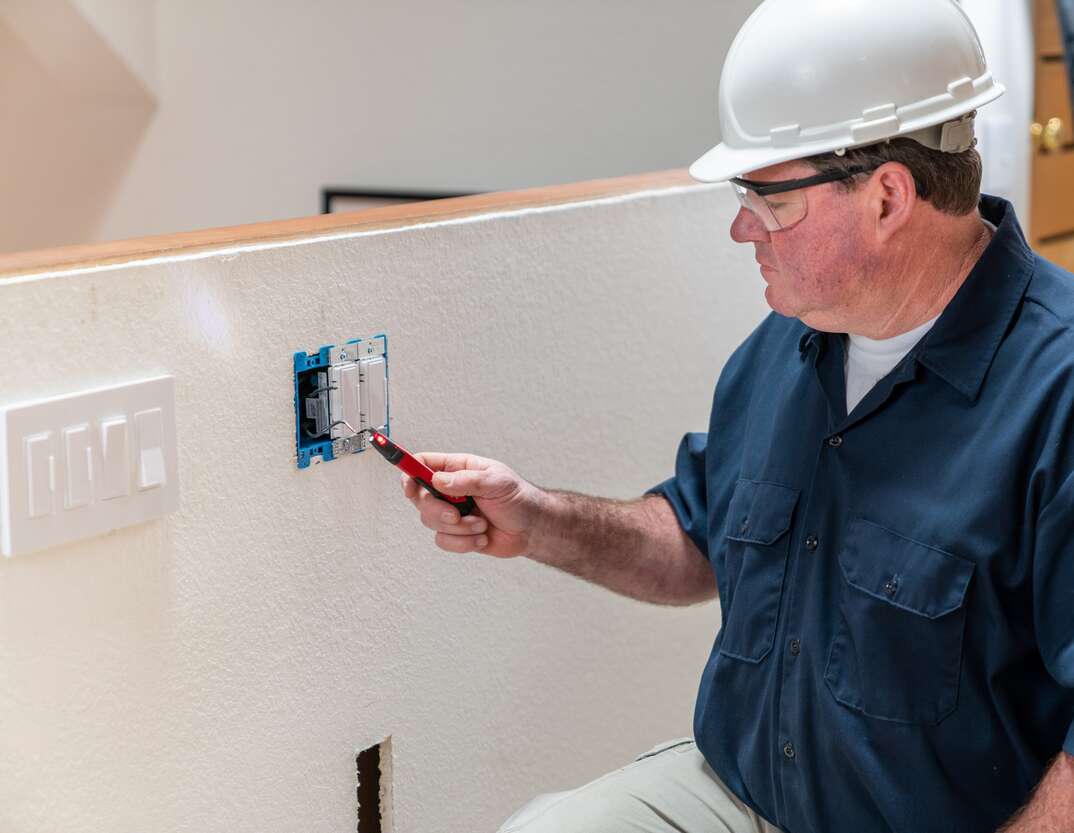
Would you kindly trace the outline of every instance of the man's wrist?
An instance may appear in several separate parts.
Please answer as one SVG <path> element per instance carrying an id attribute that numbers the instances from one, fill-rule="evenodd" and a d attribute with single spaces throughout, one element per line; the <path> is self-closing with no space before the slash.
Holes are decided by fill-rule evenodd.
<path id="1" fill-rule="evenodd" d="M 556 492 L 539 487 L 534 484 L 530 484 L 535 491 L 534 503 L 534 517 L 529 537 L 527 550 L 525 557 L 541 563 L 548 563 L 548 556 L 553 548 L 549 546 L 549 542 L 554 536 L 554 529 L 559 511 L 559 505 L 562 499 Z"/>

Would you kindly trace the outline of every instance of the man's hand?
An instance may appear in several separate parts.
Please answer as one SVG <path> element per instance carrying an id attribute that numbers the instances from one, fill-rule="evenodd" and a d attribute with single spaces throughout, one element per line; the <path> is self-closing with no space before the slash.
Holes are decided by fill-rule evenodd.
<path id="1" fill-rule="evenodd" d="M 546 492 L 526 481 L 504 464 L 494 460 L 469 454 L 428 453 L 414 455 L 436 472 L 431 485 L 448 496 L 473 496 L 481 514 L 462 517 L 454 506 L 433 496 L 407 475 L 402 476 L 403 491 L 419 511 L 422 523 L 436 533 L 435 542 L 441 549 L 458 553 L 474 551 L 498 557 L 511 557 L 531 554 L 534 532 Z"/>

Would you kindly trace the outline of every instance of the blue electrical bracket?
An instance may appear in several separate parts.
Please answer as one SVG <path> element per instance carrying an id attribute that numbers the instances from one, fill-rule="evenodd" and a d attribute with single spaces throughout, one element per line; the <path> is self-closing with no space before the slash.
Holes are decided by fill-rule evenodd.
<path id="1" fill-rule="evenodd" d="M 323 462 L 329 462 L 347 454 L 363 451 L 366 444 L 365 429 L 373 428 L 389 434 L 390 406 L 388 401 L 387 334 L 379 333 L 371 337 L 352 339 L 339 345 L 326 345 L 311 353 L 297 352 L 293 353 L 293 376 L 297 465 L 301 470 L 308 467 L 319 458 Z M 339 384 L 330 382 L 334 378 L 367 386 L 360 396 L 356 387 L 348 396 L 331 396 Z M 338 437 L 333 437 L 333 428 L 345 419 L 347 428 L 339 428 Z M 359 400 L 362 408 L 368 408 L 372 413 L 354 411 Z"/>

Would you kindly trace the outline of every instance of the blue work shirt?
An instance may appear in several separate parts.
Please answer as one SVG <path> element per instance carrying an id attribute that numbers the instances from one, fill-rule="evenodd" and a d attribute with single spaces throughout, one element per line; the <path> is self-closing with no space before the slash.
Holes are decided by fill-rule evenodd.
<path id="1" fill-rule="evenodd" d="M 771 313 L 734 353 L 718 378 L 708 433 L 687 434 L 679 448 L 674 476 L 650 491 L 666 496 L 687 534 L 712 563 L 724 618 L 701 681 L 694 721 L 697 746 L 728 787 L 761 815 L 790 833 L 992 833 L 1022 805 L 1057 751 L 1074 749 L 1074 276 L 1031 252 L 1009 202 L 985 195 L 979 209 L 999 229 L 967 279 L 922 341 L 847 415 L 843 335 L 815 331 L 797 320 Z"/>

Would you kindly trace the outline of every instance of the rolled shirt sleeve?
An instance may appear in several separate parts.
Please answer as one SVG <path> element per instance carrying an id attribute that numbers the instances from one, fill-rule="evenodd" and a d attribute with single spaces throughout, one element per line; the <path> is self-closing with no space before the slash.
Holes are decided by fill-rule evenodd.
<path id="1" fill-rule="evenodd" d="M 706 491 L 706 461 L 707 435 L 703 433 L 687 433 L 680 442 L 676 457 L 674 476 L 648 490 L 646 494 L 659 494 L 665 497 L 672 507 L 682 528 L 702 553 L 709 558 L 708 508 Z"/>
<path id="2" fill-rule="evenodd" d="M 766 339 L 783 319 L 773 313 L 733 352 L 721 372 L 714 390 L 707 433 L 693 432 L 684 434 L 677 451 L 673 476 L 648 490 L 646 494 L 661 494 L 670 503 L 683 530 L 710 562 L 720 587 L 725 587 L 723 531 L 727 509 L 741 465 L 741 448 L 752 385 L 757 378 L 765 376 L 764 368 L 772 353 L 765 349 Z"/>

